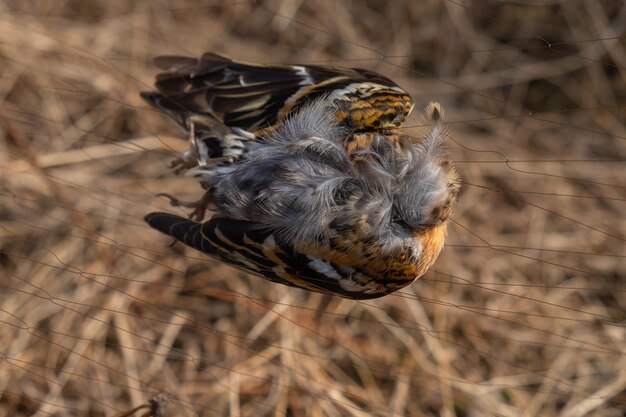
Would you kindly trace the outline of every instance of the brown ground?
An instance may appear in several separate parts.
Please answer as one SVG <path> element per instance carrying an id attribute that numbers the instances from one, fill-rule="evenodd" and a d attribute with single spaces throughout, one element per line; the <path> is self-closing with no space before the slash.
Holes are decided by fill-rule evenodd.
<path id="1" fill-rule="evenodd" d="M 111 416 L 142 404 L 161 391 L 171 396 L 164 416 L 520 416 L 614 417 L 626 414 L 626 249 L 626 127 L 626 7 L 622 1 L 380 1 L 288 0 L 203 2 L 189 1 L 14 1 L 0 3 L 0 416 Z M 432 271 L 407 289 L 376 301 L 356 302 L 333 298 L 323 310 L 324 297 L 262 281 L 175 245 L 141 222 L 146 212 L 171 208 L 154 194 L 167 190 L 183 197 L 198 197 L 199 187 L 189 178 L 174 176 L 166 167 L 175 150 L 186 146 L 174 124 L 141 102 L 137 92 L 150 88 L 154 74 L 148 58 L 162 53 L 197 54 L 209 50 L 247 61 L 323 63 L 363 67 L 387 74 L 412 93 L 420 108 L 433 99 L 444 104 L 450 124 L 450 148 L 465 185 L 452 221 L 447 246 Z M 419 126 L 419 114 L 407 124 Z"/>

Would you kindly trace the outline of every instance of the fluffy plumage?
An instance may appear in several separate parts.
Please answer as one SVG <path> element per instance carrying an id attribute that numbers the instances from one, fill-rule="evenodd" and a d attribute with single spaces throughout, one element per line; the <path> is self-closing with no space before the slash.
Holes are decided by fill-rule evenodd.
<path id="1" fill-rule="evenodd" d="M 303 108 L 281 126 L 278 130 L 252 146 L 245 158 L 229 166 L 199 167 L 189 171 L 209 189 L 210 200 L 222 214 L 234 219 L 252 221 L 261 227 L 274 229 L 280 242 L 299 249 L 299 242 L 317 242 L 321 245 L 328 244 L 332 228 L 350 228 L 361 237 L 381 244 L 381 250 L 394 250 L 408 238 L 412 242 L 414 230 L 424 230 L 444 220 L 441 213 L 432 214 L 435 208 L 445 204 L 450 197 L 447 174 L 439 164 L 444 154 L 441 147 L 443 141 L 441 125 L 437 125 L 423 141 L 415 143 L 408 136 L 375 132 L 354 134 L 334 122 L 334 110 L 321 99 Z M 355 148 L 350 154 L 345 146 L 354 140 L 365 140 L 368 144 Z"/>

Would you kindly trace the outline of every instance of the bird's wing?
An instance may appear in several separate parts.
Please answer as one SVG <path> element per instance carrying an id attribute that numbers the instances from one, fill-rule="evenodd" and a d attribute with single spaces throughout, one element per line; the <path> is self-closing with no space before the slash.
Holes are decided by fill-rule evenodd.
<path id="1" fill-rule="evenodd" d="M 201 223 L 170 213 L 155 212 L 147 215 L 144 220 L 152 227 L 197 250 L 230 264 L 274 282 L 318 292 L 334 294 L 353 299 L 367 299 L 385 296 L 388 292 L 370 292 L 360 291 L 356 288 L 349 289 L 351 274 L 329 262 L 307 256 L 279 243 L 272 231 L 261 228 L 255 223 L 239 220 L 216 217 Z"/>
<path id="2" fill-rule="evenodd" d="M 329 103 L 339 104 L 340 121 L 345 120 L 349 126 L 355 130 L 396 126 L 401 123 L 411 110 L 413 106 L 410 96 L 390 79 L 374 72 L 358 69 L 349 69 L 309 65 L 255 65 L 240 63 L 212 53 L 206 53 L 199 59 L 175 56 L 163 56 L 155 59 L 156 66 L 165 71 L 157 76 L 156 87 L 158 91 L 141 94 L 151 104 L 167 113 L 184 126 L 187 118 L 192 115 L 209 116 L 230 127 L 238 127 L 252 132 L 273 126 L 284 119 L 291 112 L 311 100 L 324 96 L 328 97 Z"/>

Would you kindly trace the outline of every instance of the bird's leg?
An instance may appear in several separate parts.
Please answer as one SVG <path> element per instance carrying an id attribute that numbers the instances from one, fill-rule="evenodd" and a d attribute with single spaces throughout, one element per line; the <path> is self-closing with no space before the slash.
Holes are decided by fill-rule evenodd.
<path id="1" fill-rule="evenodd" d="M 168 198 L 171 206 L 176 207 L 182 207 L 191 208 L 194 210 L 190 213 L 189 218 L 198 221 L 202 221 L 205 217 L 205 213 L 212 208 L 211 199 L 211 194 L 208 190 L 199 200 L 193 201 L 186 201 L 180 200 L 176 197 L 168 193 L 159 193 L 155 195 L 158 197 L 164 197 Z"/>
<path id="2" fill-rule="evenodd" d="M 175 174 L 179 174 L 182 172 L 187 171 L 197 166 L 198 164 L 196 158 L 190 150 L 186 150 L 186 151 L 182 153 L 179 157 L 173 160 L 169 164 L 169 168 L 174 170 Z"/>
<path id="3" fill-rule="evenodd" d="M 177 175 L 183 172 L 207 162 L 202 160 L 197 142 L 196 131 L 196 124 L 201 123 L 208 126 L 206 120 L 199 116 L 193 115 L 187 118 L 187 124 L 189 148 L 185 151 L 177 158 L 172 161 L 169 166 L 174 170 Z"/>

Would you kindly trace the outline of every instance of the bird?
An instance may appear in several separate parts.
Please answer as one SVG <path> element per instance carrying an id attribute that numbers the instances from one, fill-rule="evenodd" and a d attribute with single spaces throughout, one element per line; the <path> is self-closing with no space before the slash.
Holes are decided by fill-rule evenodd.
<path id="1" fill-rule="evenodd" d="M 214 212 L 209 219 L 188 218 L 171 213 L 153 212 L 144 219 L 153 228 L 205 254 L 273 282 L 356 300 L 382 297 L 405 287 L 424 274 L 436 260 L 443 246 L 448 218 L 460 191 L 459 177 L 444 145 L 447 134 L 441 105 L 430 102 L 425 111 L 431 130 L 421 138 L 411 138 L 398 127 L 413 107 L 410 97 L 390 80 L 380 75 L 362 70 L 301 66 L 256 66 L 240 64 L 206 53 L 200 60 L 167 57 L 162 60 L 168 72 L 157 78 L 157 92 L 143 94 L 147 101 L 174 118 L 190 135 L 192 151 L 183 156 L 189 164 L 188 174 L 197 178 L 205 190 L 202 202 Z M 246 144 L 228 159 L 220 148 L 234 136 L 243 137 Z M 215 104 L 221 93 L 234 95 L 233 90 L 242 97 L 237 106 L 221 107 Z M 360 116 L 362 108 L 374 109 L 378 99 L 385 101 L 366 118 Z M 197 138 L 211 138 L 212 147 L 192 147 L 202 142 Z M 329 75 L 310 85 L 311 72 Z M 376 85 L 381 97 L 367 88 L 352 88 L 356 85 Z M 258 70 L 266 81 L 254 82 Z M 259 101 L 257 91 L 268 97 Z M 216 85 L 211 80 L 230 80 Z M 224 93 L 223 85 L 234 86 Z M 196 76 L 209 80 L 196 82 Z"/>

